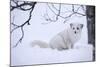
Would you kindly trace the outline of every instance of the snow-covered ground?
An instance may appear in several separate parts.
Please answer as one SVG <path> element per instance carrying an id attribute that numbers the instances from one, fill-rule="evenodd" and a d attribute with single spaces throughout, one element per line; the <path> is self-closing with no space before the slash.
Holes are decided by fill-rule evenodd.
<path id="1" fill-rule="evenodd" d="M 77 62 L 88 61 L 92 61 L 92 59 L 93 55 L 92 57 L 93 51 L 92 52 L 93 47 L 90 45 L 86 46 L 82 46 L 80 47 L 78 46 L 73 49 L 61 51 L 55 50 L 53 50 L 49 48 L 44 48 L 46 49 L 40 48 L 37 46 L 33 48 L 31 47 L 19 47 L 12 50 L 11 55 L 11 64 L 12 66 L 21 65 L 27 65 L 42 64 L 57 63 L 65 63 L 69 62 L 67 63 L 72 62 Z"/>
<path id="2" fill-rule="evenodd" d="M 62 23 L 63 19 L 60 18 L 60 20 L 56 22 L 53 23 L 53 22 L 49 24 L 43 24 L 41 23 L 46 23 L 46 22 L 43 16 L 45 14 L 46 10 L 47 9 L 48 9 L 46 4 L 44 3 L 38 3 L 35 7 L 32 14 L 32 19 L 30 20 L 30 24 L 32 25 L 26 25 L 24 28 L 24 32 L 25 34 L 21 44 L 19 42 L 19 45 L 15 48 L 11 48 L 11 64 L 12 66 L 19 65 L 25 65 L 40 64 L 57 63 L 71 62 L 88 61 L 92 61 L 92 57 L 93 57 L 92 53 L 93 48 L 92 46 L 88 44 L 87 29 L 86 17 L 84 16 L 77 16 L 75 15 L 70 18 L 66 23 L 67 24 Z M 75 44 L 73 45 L 75 45 L 73 49 L 65 50 L 63 51 L 53 50 L 49 48 L 44 48 L 46 49 L 40 48 L 38 46 L 32 47 L 31 48 L 30 43 L 35 40 L 42 40 L 47 42 L 48 43 L 52 37 L 58 33 L 59 32 L 67 28 L 67 26 L 69 23 L 73 23 L 74 22 L 78 22 L 84 24 L 84 27 L 83 27 L 81 39 Z M 17 10 L 14 10 L 11 14 L 11 19 L 14 15 L 15 19 L 14 17 L 14 23 L 19 25 L 23 23 L 23 22 L 27 20 L 29 12 L 22 11 L 15 9 Z M 21 35 L 21 31 L 22 30 L 18 29 L 12 33 L 11 36 L 11 47 L 16 44 L 16 43 L 20 37 Z M 64 8 L 61 9 L 64 11 L 65 7 L 69 9 L 69 11 L 71 6 L 69 5 L 65 6 L 64 4 Z M 79 11 L 82 12 L 81 8 Z M 76 8 L 78 7 L 77 5 Z M 13 22 L 13 19 L 12 20 Z"/>

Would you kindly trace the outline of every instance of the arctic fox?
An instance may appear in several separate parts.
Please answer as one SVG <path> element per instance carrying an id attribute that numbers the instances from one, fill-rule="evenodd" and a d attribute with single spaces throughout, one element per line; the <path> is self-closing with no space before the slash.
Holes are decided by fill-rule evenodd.
<path id="1" fill-rule="evenodd" d="M 72 46 L 80 39 L 83 26 L 83 24 L 77 23 L 70 23 L 69 26 L 70 24 L 69 28 L 66 29 L 60 32 L 51 39 L 49 43 L 44 42 L 40 40 L 34 40 L 31 44 L 31 46 L 35 46 L 36 45 L 40 46 L 40 48 L 50 48 L 60 50 L 70 49 L 74 47 Z"/>

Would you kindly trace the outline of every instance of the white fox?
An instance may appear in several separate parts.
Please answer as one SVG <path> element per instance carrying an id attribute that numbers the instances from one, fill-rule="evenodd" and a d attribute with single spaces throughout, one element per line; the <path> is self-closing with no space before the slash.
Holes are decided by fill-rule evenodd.
<path id="1" fill-rule="evenodd" d="M 73 45 L 80 39 L 83 26 L 83 24 L 77 23 L 70 23 L 70 24 L 69 28 L 66 29 L 62 31 L 52 38 L 49 43 L 47 43 L 43 41 L 38 40 L 34 40 L 31 45 L 31 46 L 35 46 L 36 45 L 40 46 L 40 48 L 49 48 L 61 50 L 69 49 L 73 48 Z"/>

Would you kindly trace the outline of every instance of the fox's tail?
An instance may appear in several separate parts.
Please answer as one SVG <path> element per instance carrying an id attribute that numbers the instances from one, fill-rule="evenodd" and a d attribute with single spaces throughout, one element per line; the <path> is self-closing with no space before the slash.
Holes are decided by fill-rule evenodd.
<path id="1" fill-rule="evenodd" d="M 50 48 L 48 44 L 49 43 L 47 43 L 43 41 L 38 40 L 34 40 L 31 44 L 32 48 L 33 47 L 37 45 L 41 48 Z"/>

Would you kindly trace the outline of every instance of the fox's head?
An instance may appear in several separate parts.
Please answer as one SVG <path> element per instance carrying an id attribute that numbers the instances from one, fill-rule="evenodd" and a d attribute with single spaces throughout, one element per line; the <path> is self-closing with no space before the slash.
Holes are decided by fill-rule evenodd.
<path id="1" fill-rule="evenodd" d="M 83 27 L 83 24 L 75 23 L 70 23 L 70 25 L 71 29 L 74 34 L 77 34 L 81 32 Z"/>

